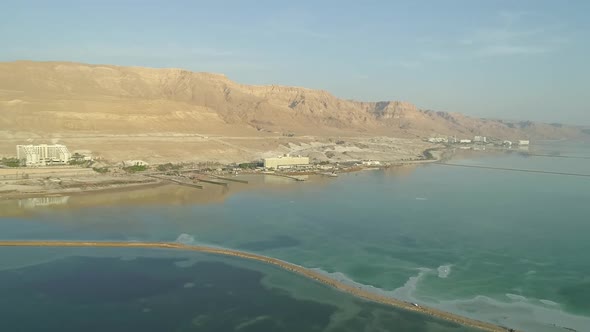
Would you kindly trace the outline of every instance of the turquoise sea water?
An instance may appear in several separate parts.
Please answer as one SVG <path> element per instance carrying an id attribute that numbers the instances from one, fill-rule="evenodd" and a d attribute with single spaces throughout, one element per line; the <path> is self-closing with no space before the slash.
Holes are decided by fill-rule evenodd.
<path id="1" fill-rule="evenodd" d="M 346 174 L 336 179 L 314 178 L 305 183 L 270 184 L 263 186 L 249 184 L 250 190 L 237 190 L 237 183 L 222 198 L 205 204 L 192 199 L 187 188 L 151 190 L 175 190 L 166 194 L 168 198 L 143 204 L 140 196 L 154 193 L 133 192 L 106 207 L 79 203 L 81 198 L 71 197 L 65 205 L 30 209 L 21 201 L 22 212 L 0 219 L 0 236 L 5 239 L 73 239 L 173 241 L 181 235 L 193 237 L 195 242 L 240 249 L 260 253 L 319 270 L 362 287 L 472 317 L 528 331 L 563 331 L 567 328 L 590 332 L 590 243 L 587 238 L 590 233 L 590 177 L 574 177 L 428 165 Z M 590 149 L 584 144 L 545 143 L 531 147 L 531 152 L 553 157 L 526 156 L 521 153 L 467 152 L 458 156 L 453 163 L 590 174 Z M 22 265 L 24 255 L 2 255 L 2 266 L 7 269 Z M 63 255 L 48 251 L 41 255 L 28 253 L 30 263 L 48 261 Z M 2 207 L 14 212 L 19 209 L 16 203 Z M 580 157 L 562 159 L 556 155 Z M 274 182 L 285 179 L 265 179 Z"/>
<path id="2" fill-rule="evenodd" d="M 284 331 L 410 331 L 433 332 L 469 332 L 473 330 L 418 314 L 406 312 L 359 300 L 280 269 L 258 263 L 192 253 L 166 252 L 154 250 L 50 249 L 53 253 L 64 257 L 47 262 L 0 271 L 0 330 L 22 332 L 35 331 L 141 331 L 145 332 L 176 331 L 252 331 L 261 332 Z M 9 248 L 3 255 L 23 256 L 39 254 L 24 248 Z"/>

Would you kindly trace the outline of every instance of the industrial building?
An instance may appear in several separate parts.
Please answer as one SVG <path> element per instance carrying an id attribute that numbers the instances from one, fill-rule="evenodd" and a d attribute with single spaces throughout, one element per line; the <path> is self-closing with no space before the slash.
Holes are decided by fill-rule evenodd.
<path id="1" fill-rule="evenodd" d="M 281 156 L 274 158 L 264 158 L 264 168 L 268 169 L 272 169 L 289 168 L 301 166 L 309 166 L 309 157 L 300 157 L 302 156 L 293 157 L 287 154 L 288 155 Z"/>
<path id="2" fill-rule="evenodd" d="M 17 155 L 17 159 L 21 160 L 26 166 L 64 165 L 68 163 L 71 158 L 71 154 L 65 145 L 56 144 L 52 145 L 43 144 L 39 145 L 16 145 Z"/>

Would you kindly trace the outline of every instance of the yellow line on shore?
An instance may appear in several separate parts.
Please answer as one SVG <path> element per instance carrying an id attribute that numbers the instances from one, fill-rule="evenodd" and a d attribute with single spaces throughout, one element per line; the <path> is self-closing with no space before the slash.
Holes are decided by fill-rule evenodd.
<path id="1" fill-rule="evenodd" d="M 141 248 L 174 249 L 200 252 L 210 254 L 230 256 L 258 261 L 277 266 L 285 270 L 293 272 L 322 283 L 341 291 L 348 293 L 360 298 L 410 311 L 422 313 L 430 316 L 491 332 L 506 332 L 507 328 L 450 313 L 436 309 L 422 306 L 416 306 L 410 303 L 367 291 L 354 286 L 343 283 L 321 273 L 290 263 L 274 258 L 237 250 L 197 245 L 190 245 L 178 243 L 160 242 L 114 242 L 64 241 L 34 241 L 0 241 L 0 247 L 99 247 L 122 248 Z"/>

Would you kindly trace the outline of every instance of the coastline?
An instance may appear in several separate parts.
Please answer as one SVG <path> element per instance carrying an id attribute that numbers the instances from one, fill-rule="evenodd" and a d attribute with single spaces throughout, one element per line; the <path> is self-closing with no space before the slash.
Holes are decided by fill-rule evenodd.
<path id="1" fill-rule="evenodd" d="M 257 261 L 276 266 L 290 272 L 298 274 L 338 290 L 366 300 L 406 310 L 420 313 L 455 323 L 479 329 L 483 331 L 495 332 L 516 331 L 505 327 L 461 316 L 433 308 L 422 306 L 417 306 L 411 303 L 363 290 L 336 280 L 319 272 L 275 258 L 238 250 L 207 246 L 167 242 L 116 242 L 112 241 L 106 242 L 76 241 L 34 241 L 17 240 L 13 241 L 0 241 L 0 247 L 83 247 L 106 248 L 139 248 L 162 249 L 170 249 L 201 252 L 202 253 L 235 257 Z"/>
<path id="2" fill-rule="evenodd" d="M 168 184 L 162 181 L 154 181 L 150 182 L 141 182 L 124 184 L 112 186 L 107 186 L 96 188 L 89 188 L 77 190 L 54 190 L 26 191 L 17 190 L 7 191 L 0 191 L 0 201 L 5 200 L 13 200 L 33 198 L 55 197 L 72 196 L 78 196 L 91 195 L 99 193 L 112 193 L 125 192 L 140 189 L 156 188 Z"/>
<path id="3" fill-rule="evenodd" d="M 126 176 L 119 175 L 115 177 L 98 174 L 93 174 L 89 177 L 86 173 L 83 177 L 69 176 L 65 175 L 58 178 L 71 180 L 79 182 L 79 186 L 70 188 L 47 188 L 31 185 L 10 185 L 8 190 L 4 190 L 0 184 L 0 201 L 7 200 L 50 197 L 90 195 L 97 193 L 121 192 L 130 191 L 137 189 L 145 189 L 154 188 L 168 184 L 176 184 L 169 180 L 152 176 L 152 172 L 144 174 L 140 173 Z M 363 170 L 386 169 L 396 167 L 411 165 L 420 165 L 432 163 L 440 161 L 442 156 L 448 152 L 448 149 L 438 147 L 424 150 L 423 155 L 431 154 L 431 158 L 423 159 L 391 161 L 385 165 L 375 166 L 358 166 L 341 169 L 336 173 L 341 174 L 358 172 Z M 310 175 L 321 175 L 320 171 L 286 172 L 285 174 L 289 176 Z M 244 171 L 242 175 L 265 175 L 265 173 Z M 94 180 L 103 180 L 103 176 L 106 180 L 102 183 Z M 28 169 L 17 169 L 21 171 L 26 172 Z M 117 178 L 121 179 L 117 182 L 112 180 Z"/>

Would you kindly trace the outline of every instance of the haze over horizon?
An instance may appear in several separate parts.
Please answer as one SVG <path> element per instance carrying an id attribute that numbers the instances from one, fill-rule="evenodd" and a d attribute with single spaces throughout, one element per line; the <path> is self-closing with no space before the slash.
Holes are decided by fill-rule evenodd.
<path id="1" fill-rule="evenodd" d="M 0 14 L 0 42 L 5 45 L 0 53 L 0 61 L 28 60 L 47 61 L 69 61 L 134 66 L 183 68 L 195 71 L 222 73 L 241 83 L 293 85 L 326 90 L 342 98 L 373 101 L 386 100 L 406 100 L 422 108 L 494 118 L 520 119 L 590 125 L 590 116 L 584 99 L 590 68 L 586 62 L 590 54 L 590 47 L 587 35 L 590 25 L 584 16 L 590 11 L 590 1 L 557 2 L 553 1 L 504 1 L 474 2 L 463 0 L 449 2 L 419 1 L 372 1 L 362 4 L 338 1 L 302 1 L 286 5 L 264 0 L 255 7 L 240 1 L 227 1 L 222 4 L 199 1 L 172 1 L 163 6 L 161 1 L 103 1 L 99 3 L 60 0 L 51 2 L 39 1 L 6 1 Z"/>

